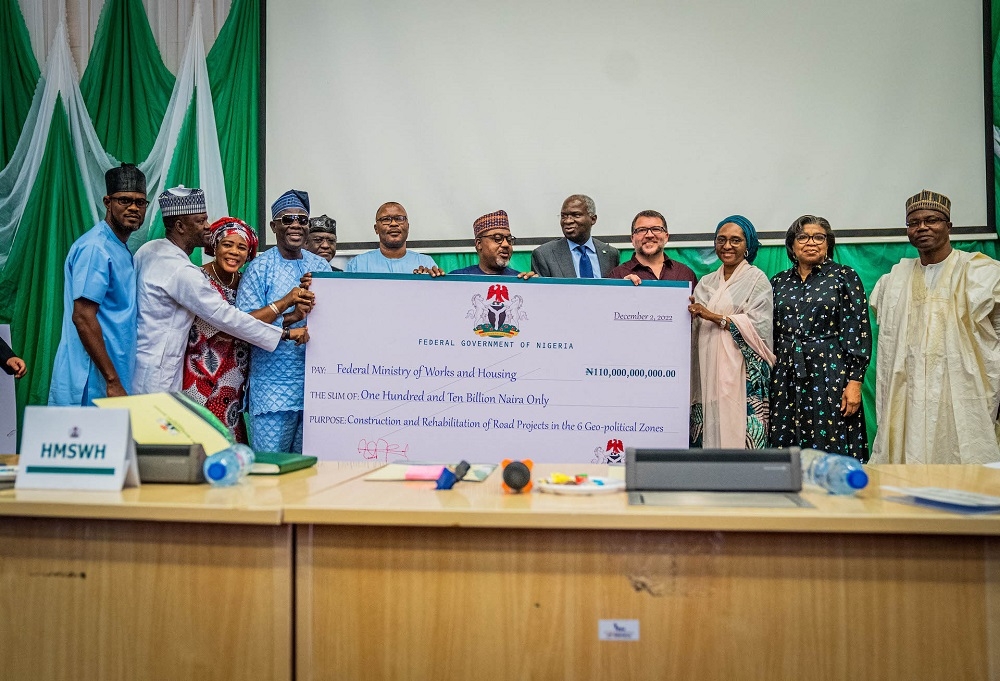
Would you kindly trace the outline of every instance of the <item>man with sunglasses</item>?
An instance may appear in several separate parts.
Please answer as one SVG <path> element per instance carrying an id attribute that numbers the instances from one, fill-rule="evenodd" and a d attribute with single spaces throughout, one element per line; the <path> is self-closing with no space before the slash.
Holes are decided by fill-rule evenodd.
<path id="1" fill-rule="evenodd" d="M 878 325 L 876 403 L 877 432 L 871 458 L 871 463 L 983 463 L 1000 461 L 1000 447 L 996 431 L 1000 394 L 1000 263 L 983 254 L 954 250 L 950 243 L 950 200 L 941 193 L 925 190 L 906 200 L 906 228 L 908 239 L 917 250 L 920 258 L 904 259 L 877 281 L 869 301 Z"/>
<path id="2" fill-rule="evenodd" d="M 483 275 L 514 276 L 526 279 L 536 276 L 534 272 L 523 273 L 509 267 L 513 247 L 517 239 L 511 234 L 508 215 L 505 211 L 500 210 L 478 217 L 473 224 L 475 247 L 479 260 L 478 264 L 454 270 L 449 274 L 468 275 Z"/>
<path id="3" fill-rule="evenodd" d="M 277 315 L 274 324 L 292 331 L 306 326 L 305 318 L 300 320 L 295 307 L 284 310 L 277 309 L 276 302 L 297 286 L 309 287 L 312 272 L 328 272 L 332 269 L 328 261 L 304 249 L 308 239 L 310 202 L 307 192 L 293 189 L 281 195 L 271 206 L 272 219 L 269 225 L 275 237 L 275 246 L 257 257 L 247 265 L 238 290 L 236 304 L 241 311 L 248 312 L 271 306 Z M 251 440 L 254 450 L 301 453 L 304 400 L 305 348 L 297 344 L 283 343 L 272 353 L 252 347 L 249 384 L 249 410 L 252 417 Z"/>
<path id="4" fill-rule="evenodd" d="M 609 274 L 608 278 L 617 278 L 628 279 L 638 286 L 643 280 L 660 280 L 689 281 L 693 289 L 697 283 L 697 279 L 693 271 L 688 267 L 667 257 L 664 250 L 669 238 L 666 220 L 662 214 L 654 210 L 643 210 L 636 215 L 631 224 L 631 239 L 635 252 L 630 260 L 614 268 Z"/>
<path id="5" fill-rule="evenodd" d="M 147 207 L 145 176 L 134 164 L 123 163 L 105 173 L 107 195 L 102 198 L 107 212 L 104 219 L 73 243 L 65 260 L 62 333 L 55 357 L 48 401 L 50 405 L 71 406 L 92 405 L 95 398 L 125 396 L 133 378 L 136 343 L 136 278 L 132 255 L 126 245 L 129 236 L 143 225 Z"/>
<path id="6" fill-rule="evenodd" d="M 346 265 L 346 272 L 373 273 L 394 273 L 398 274 L 427 273 L 438 276 L 444 273 L 430 256 L 407 249 L 407 243 L 409 224 L 405 208 L 397 202 L 388 202 L 380 206 L 376 214 L 374 229 L 379 241 L 379 248 L 359 254 Z"/>

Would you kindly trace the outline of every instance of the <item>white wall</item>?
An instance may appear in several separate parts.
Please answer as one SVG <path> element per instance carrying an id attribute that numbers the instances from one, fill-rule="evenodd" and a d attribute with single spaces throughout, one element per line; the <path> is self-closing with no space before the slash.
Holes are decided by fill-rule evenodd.
<path id="1" fill-rule="evenodd" d="M 653 207 L 666 213 L 673 233 L 711 232 L 720 218 L 734 212 L 745 213 L 762 230 L 783 230 L 802 212 L 825 214 L 837 229 L 902 226 L 904 198 L 926 187 L 952 196 L 955 225 L 986 225 L 986 201 L 981 0 L 711 1 L 649 0 L 615 3 L 568 0 L 427 0 L 419 3 L 396 0 L 271 1 L 267 15 L 267 203 L 290 186 L 310 191 L 314 212 L 336 216 L 340 241 L 371 241 L 375 207 L 387 200 L 403 201 L 411 218 L 411 239 L 469 239 L 474 217 L 499 208 L 508 210 L 517 236 L 557 236 L 559 204 L 569 193 L 586 192 L 597 200 L 599 220 L 594 234 L 624 234 L 637 210 Z"/>

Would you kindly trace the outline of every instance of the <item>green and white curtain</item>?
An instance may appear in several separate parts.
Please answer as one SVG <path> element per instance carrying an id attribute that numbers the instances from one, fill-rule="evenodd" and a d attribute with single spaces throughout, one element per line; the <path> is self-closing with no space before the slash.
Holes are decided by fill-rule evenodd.
<path id="1" fill-rule="evenodd" d="M 211 216 L 232 214 L 256 223 L 260 0 L 233 0 L 229 15 L 210 51 L 205 53 L 200 2 L 195 2 L 176 77 L 164 65 L 141 0 L 105 0 L 85 71 L 80 78 L 70 48 L 64 9 L 40 70 L 17 0 L 0 0 L 0 103 L 0 313 L 0 322 L 10 322 L 15 351 L 29 364 L 29 374 L 17 384 L 19 422 L 24 405 L 46 403 L 52 363 L 60 335 L 64 260 L 71 243 L 103 217 L 104 171 L 124 161 L 136 163 L 146 174 L 150 196 L 177 184 L 203 187 Z M 154 203 L 143 226 L 128 243 L 133 251 L 148 239 L 162 236 L 162 224 Z"/>
<path id="2" fill-rule="evenodd" d="M 40 69 L 17 0 L 0 0 L 0 139 L 0 323 L 11 323 L 14 351 L 26 360 L 30 373 L 16 385 L 19 420 L 25 404 L 45 404 L 62 318 L 63 262 L 71 244 L 103 216 L 104 171 L 122 161 L 137 163 L 147 175 L 151 195 L 176 184 L 205 188 L 211 218 L 229 213 L 257 225 L 257 192 L 260 29 L 261 0 L 233 0 L 227 17 L 206 55 L 202 32 L 202 8 L 196 0 L 175 76 L 165 65 L 141 0 L 104 0 L 84 74 L 79 77 L 67 36 L 64 8 Z M 915 257 L 916 251 L 906 243 L 838 244 L 834 259 L 857 270 L 869 294 L 878 278 L 903 257 Z M 711 248 L 668 249 L 669 256 L 690 266 L 701 277 L 719 266 Z M 791 266 L 781 246 L 761 247 L 756 263 L 770 276 Z M 129 243 L 133 250 L 146 240 L 163 235 L 155 204 L 143 228 Z M 863 390 L 870 439 L 874 436 L 874 361 Z M 459 253 L 433 255 L 445 271 L 474 263 L 475 254 Z M 996 241 L 955 243 L 955 247 L 998 256 Z M 529 270 L 530 255 L 519 251 L 511 263 L 516 269 Z M 995 8 L 992 32 L 995 59 L 1000 23 Z M 179 2 L 190 4 L 191 0 L 158 0 L 158 11 Z M 994 104 L 994 126 L 1000 131 L 1000 105 Z M 1000 193 L 1000 152 L 995 160 Z"/>

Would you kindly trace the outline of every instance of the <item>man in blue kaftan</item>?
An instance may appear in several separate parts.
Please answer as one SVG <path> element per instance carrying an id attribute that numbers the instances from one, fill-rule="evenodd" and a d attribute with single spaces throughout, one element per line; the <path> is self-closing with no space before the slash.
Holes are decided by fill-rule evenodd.
<path id="1" fill-rule="evenodd" d="M 380 206 L 376 214 L 374 230 L 379 240 L 379 248 L 362 253 L 348 262 L 346 272 L 396 274 L 428 273 L 438 276 L 444 273 L 430 256 L 407 249 L 409 222 L 405 208 L 397 202 L 388 202 Z"/>
<path id="2" fill-rule="evenodd" d="M 305 347 L 283 342 L 273 353 L 252 347 L 249 387 L 249 411 L 251 415 L 251 444 L 256 451 L 302 452 L 302 440 L 305 360 Z M 305 191 L 289 190 L 271 205 L 272 219 L 270 226 L 275 235 L 276 245 L 254 259 L 246 268 L 237 293 L 236 304 L 241 311 L 249 312 L 272 305 L 299 284 L 305 274 L 317 271 L 330 272 L 332 267 L 326 260 L 305 250 L 309 232 L 309 197 Z M 294 328 L 305 326 L 305 320 L 286 323 L 284 318 L 293 314 L 294 308 L 279 311 L 274 324 Z"/>

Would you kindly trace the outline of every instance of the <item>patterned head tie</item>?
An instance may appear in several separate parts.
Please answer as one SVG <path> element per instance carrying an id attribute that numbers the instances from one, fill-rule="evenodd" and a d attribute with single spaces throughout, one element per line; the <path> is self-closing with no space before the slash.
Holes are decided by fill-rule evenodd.
<path id="1" fill-rule="evenodd" d="M 292 189 L 284 193 L 275 200 L 271 207 L 271 211 L 272 219 L 274 219 L 284 210 L 295 208 L 302 209 L 307 215 L 310 211 L 310 205 L 308 193 L 304 191 Z"/>
<path id="2" fill-rule="evenodd" d="M 906 214 L 907 216 L 912 212 L 925 209 L 935 210 L 944 214 L 946 219 L 950 221 L 950 214 L 951 202 L 948 197 L 940 193 L 925 189 L 906 200 Z"/>
<path id="3" fill-rule="evenodd" d="M 503 228 L 510 229 L 508 214 L 503 210 L 499 210 L 494 212 L 484 215 L 476 219 L 473 224 L 474 237 L 478 237 L 483 232 L 490 229 L 499 228 Z"/>
<path id="4" fill-rule="evenodd" d="M 248 224 L 237 218 L 226 216 L 212 223 L 210 227 L 210 237 L 205 249 L 206 255 L 215 256 L 218 244 L 225 238 L 232 235 L 238 235 L 246 241 L 248 248 L 247 262 L 253 260 L 257 253 L 258 245 L 258 237 L 255 231 Z"/>
<path id="5" fill-rule="evenodd" d="M 746 262 L 752 264 L 757 254 L 760 244 L 754 225 L 745 217 L 741 215 L 733 215 L 723 219 L 717 226 L 715 231 L 716 235 L 723 226 L 730 223 L 735 224 L 741 228 L 747 243 Z"/>
<path id="6" fill-rule="evenodd" d="M 158 198 L 161 215 L 165 217 L 171 217 L 183 215 L 193 215 L 207 212 L 205 196 L 201 189 L 193 188 L 187 188 L 182 185 L 177 187 L 165 190 Z"/>
<path id="7" fill-rule="evenodd" d="M 117 168 L 112 168 L 105 172 L 106 187 L 107 195 L 110 196 L 118 192 L 135 192 L 145 194 L 147 193 L 145 176 L 134 164 L 128 163 L 123 163 Z"/>

